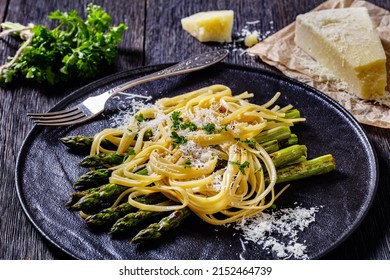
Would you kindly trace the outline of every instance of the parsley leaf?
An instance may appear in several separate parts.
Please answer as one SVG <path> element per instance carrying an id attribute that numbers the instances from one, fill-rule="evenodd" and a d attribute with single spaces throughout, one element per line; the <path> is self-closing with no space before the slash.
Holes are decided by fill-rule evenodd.
<path id="1" fill-rule="evenodd" d="M 207 134 L 214 134 L 215 132 L 215 124 L 209 124 L 205 125 L 201 128 L 207 132 L 209 133 Z"/>
<path id="2" fill-rule="evenodd" d="M 178 135 L 177 132 L 173 131 L 172 133 L 171 131 L 171 135 L 170 137 L 172 138 L 173 142 L 173 147 L 175 148 L 177 144 L 185 144 L 187 143 L 187 139 L 183 136 Z"/>
<path id="3" fill-rule="evenodd" d="M 191 122 L 185 122 L 181 124 L 180 127 L 183 130 L 187 129 L 188 127 L 190 131 L 196 131 L 197 129 L 197 128 L 196 124 L 195 124 Z"/>
<path id="4" fill-rule="evenodd" d="M 192 164 L 191 160 L 190 159 L 186 159 L 185 161 L 184 168 L 190 168 Z"/>
<path id="5" fill-rule="evenodd" d="M 135 119 L 139 122 L 143 122 L 145 119 L 143 114 L 139 114 L 135 116 Z"/>
<path id="6" fill-rule="evenodd" d="M 173 113 L 172 111 L 171 118 L 173 123 L 172 125 L 172 129 L 174 130 L 178 130 L 180 127 L 180 123 L 182 120 L 183 119 L 179 117 L 180 113 L 180 111 L 174 111 Z"/>
<path id="7" fill-rule="evenodd" d="M 245 170 L 245 168 L 249 167 L 249 163 L 250 162 L 246 161 L 245 162 L 241 164 L 238 162 L 233 161 L 229 161 L 230 164 L 237 165 L 240 171 L 243 175 L 246 175 Z"/>
<path id="8" fill-rule="evenodd" d="M 50 29 L 42 25 L 36 25 L 31 27 L 27 27 L 31 39 L 31 43 L 27 45 L 23 42 L 24 48 L 16 59 L 14 63 L 4 69 L 0 76 L 0 84 L 12 82 L 13 78 L 17 76 L 23 76 L 28 79 L 32 79 L 40 83 L 54 84 L 78 78 L 88 78 L 96 76 L 103 67 L 114 62 L 117 55 L 117 46 L 122 39 L 122 34 L 127 28 L 123 23 L 116 26 L 111 26 L 111 16 L 104 11 L 100 6 L 89 4 L 87 7 L 87 19 L 84 21 L 78 14 L 76 10 L 68 12 L 55 11 L 49 14 L 49 19 L 60 22 L 54 29 Z M 0 25 L 5 29 L 22 28 L 20 24 L 8 22 Z M 12 35 L 19 35 L 19 31 L 14 31 Z"/>
<path id="9" fill-rule="evenodd" d="M 248 139 L 242 140 L 238 138 L 235 138 L 235 140 L 240 141 L 240 142 L 248 144 L 249 147 L 254 148 L 256 147 L 256 144 L 257 142 L 253 140 Z"/>

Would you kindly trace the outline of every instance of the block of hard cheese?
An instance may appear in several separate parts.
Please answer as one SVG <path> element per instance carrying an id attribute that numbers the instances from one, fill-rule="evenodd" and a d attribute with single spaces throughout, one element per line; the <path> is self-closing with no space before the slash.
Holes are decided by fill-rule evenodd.
<path id="1" fill-rule="evenodd" d="M 220 42 L 220 43 L 232 41 L 232 31 L 234 19 L 234 12 L 231 10 L 220 10 L 218 11 L 214 11 L 200 12 L 192 15 L 188 17 L 182 19 L 181 22 L 183 29 L 189 33 L 201 42 Z"/>
<path id="2" fill-rule="evenodd" d="M 379 37 L 371 21 L 366 8 L 362 7 L 356 8 L 348 8 L 324 10 L 311 12 L 298 16 L 296 20 L 296 27 L 295 40 L 296 44 L 321 64 L 327 68 L 337 77 L 346 82 L 354 94 L 363 99 L 375 99 L 375 97 L 383 95 L 387 83 L 386 58 L 384 50 Z"/>

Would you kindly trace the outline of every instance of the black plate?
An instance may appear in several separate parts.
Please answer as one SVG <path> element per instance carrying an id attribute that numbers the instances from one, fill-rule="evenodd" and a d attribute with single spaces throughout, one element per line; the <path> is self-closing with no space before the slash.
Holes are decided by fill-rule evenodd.
<path id="1" fill-rule="evenodd" d="M 308 146 L 308 156 L 311 158 L 331 152 L 337 161 L 337 171 L 326 175 L 297 182 L 285 192 L 278 202 L 279 207 L 292 207 L 298 204 L 304 207 L 324 206 L 317 214 L 315 222 L 299 235 L 299 239 L 306 242 L 308 258 L 318 259 L 343 241 L 357 228 L 371 205 L 376 189 L 378 177 L 377 160 L 373 149 L 362 128 L 348 112 L 325 95 L 308 86 L 286 77 L 260 70 L 224 64 L 219 64 L 205 70 L 149 83 L 131 89 L 132 93 L 152 95 L 155 99 L 165 96 L 172 96 L 205 86 L 217 83 L 229 86 L 235 95 L 247 90 L 256 94 L 254 102 L 261 103 L 268 100 L 279 90 L 282 94 L 278 104 L 292 104 L 301 111 L 307 122 L 296 125 L 292 130 L 299 135 L 300 142 Z M 72 182 L 85 171 L 76 165 L 83 156 L 71 153 L 56 139 L 64 136 L 80 134 L 92 135 L 109 126 L 111 116 L 117 114 L 117 105 L 113 104 L 105 115 L 83 125 L 68 127 L 34 127 L 24 142 L 18 158 L 16 173 L 17 190 L 22 207 L 32 223 L 45 238 L 72 257 L 79 259 L 269 259 L 276 257 L 260 246 L 249 243 L 244 250 L 240 239 L 231 228 L 214 228 L 193 217 L 167 237 L 145 246 L 134 246 L 126 240 L 112 240 L 107 234 L 93 232 L 88 229 L 78 213 L 68 211 L 64 206 L 72 190 Z M 122 82 L 156 71 L 164 67 L 160 65 L 120 73 L 107 77 L 78 90 L 51 109 L 56 110 L 70 107 L 86 97 L 103 91 Z"/>

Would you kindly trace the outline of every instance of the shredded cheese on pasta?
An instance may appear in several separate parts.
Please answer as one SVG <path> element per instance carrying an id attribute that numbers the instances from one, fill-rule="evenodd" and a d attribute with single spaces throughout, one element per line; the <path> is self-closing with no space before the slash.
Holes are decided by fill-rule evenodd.
<path id="1" fill-rule="evenodd" d="M 95 135 L 91 150 L 91 155 L 102 153 L 115 153 L 128 156 L 123 164 L 114 167 L 109 182 L 129 187 L 116 202 L 127 196 L 130 204 L 140 209 L 152 211 L 168 211 L 189 207 L 195 214 L 208 223 L 217 225 L 234 222 L 257 214 L 271 206 L 275 200 L 287 187 L 275 194 L 276 171 L 274 164 L 266 151 L 257 143 L 250 145 L 248 141 L 263 131 L 278 126 L 291 126 L 296 122 L 304 121 L 302 118 L 290 119 L 284 118 L 286 110 L 293 108 L 291 105 L 281 108 L 275 104 L 281 93 L 276 93 L 274 97 L 263 105 L 252 104 L 247 100 L 254 95 L 247 92 L 234 96 L 229 88 L 223 85 L 212 85 L 204 88 L 170 98 L 163 98 L 157 101 L 154 106 L 139 110 L 129 121 L 127 127 L 106 129 Z M 172 205 L 152 205 L 139 203 L 134 198 L 156 192 L 160 192 L 176 203 Z M 118 146 L 116 150 L 108 150 L 102 147 L 101 143 L 104 138 Z M 142 175 L 135 172 L 143 167 L 147 169 L 148 175 Z M 269 177 L 269 181 L 265 181 L 264 173 Z"/>

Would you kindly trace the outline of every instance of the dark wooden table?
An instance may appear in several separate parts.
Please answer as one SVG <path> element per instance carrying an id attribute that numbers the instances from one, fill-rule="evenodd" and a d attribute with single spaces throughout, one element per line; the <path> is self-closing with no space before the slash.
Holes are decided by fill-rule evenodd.
<path id="1" fill-rule="evenodd" d="M 218 9 L 231 9 L 235 11 L 234 31 L 240 31 L 248 21 L 260 21 L 256 28 L 264 34 L 268 31 L 274 32 L 293 22 L 298 14 L 307 12 L 322 2 L 321 0 L 221 0 L 215 1 L 199 0 L 195 1 L 185 0 L 164 1 L 160 0 L 145 0 L 141 1 L 123 0 L 110 1 L 96 0 L 95 4 L 101 5 L 113 18 L 115 24 L 122 22 L 129 26 L 119 47 L 119 56 L 114 66 L 104 71 L 101 76 L 124 70 L 150 65 L 179 61 L 192 55 L 216 47 L 198 42 L 181 29 L 180 19 L 198 11 Z M 65 259 L 69 257 L 53 248 L 34 228 L 25 215 L 19 203 L 15 187 L 14 175 L 17 156 L 24 139 L 33 126 L 32 122 L 26 117 L 26 113 L 32 111 L 46 111 L 71 92 L 94 80 L 86 80 L 60 86 L 52 87 L 36 85 L 30 83 L 13 85 L 7 88 L 0 88 L 0 259 Z M 323 258 L 328 259 L 390 259 L 390 129 L 382 129 L 369 126 L 364 127 L 377 152 L 380 172 L 379 185 L 375 199 L 365 219 L 347 240 Z M 58 9 L 64 11 L 76 9 L 83 13 L 89 1 L 55 0 L 38 0 L 34 1 L 16 0 L 0 0 L 0 20 L 26 24 L 30 22 L 48 25 L 53 24 L 46 18 L 50 12 Z M 233 51 L 225 61 L 253 67 L 272 69 L 258 60 Z M 0 39 L 1 61 L 5 61 L 8 55 L 13 55 L 17 48 L 19 42 L 13 38 Z M 372 2 L 390 11 L 390 0 L 377 0 Z"/>

